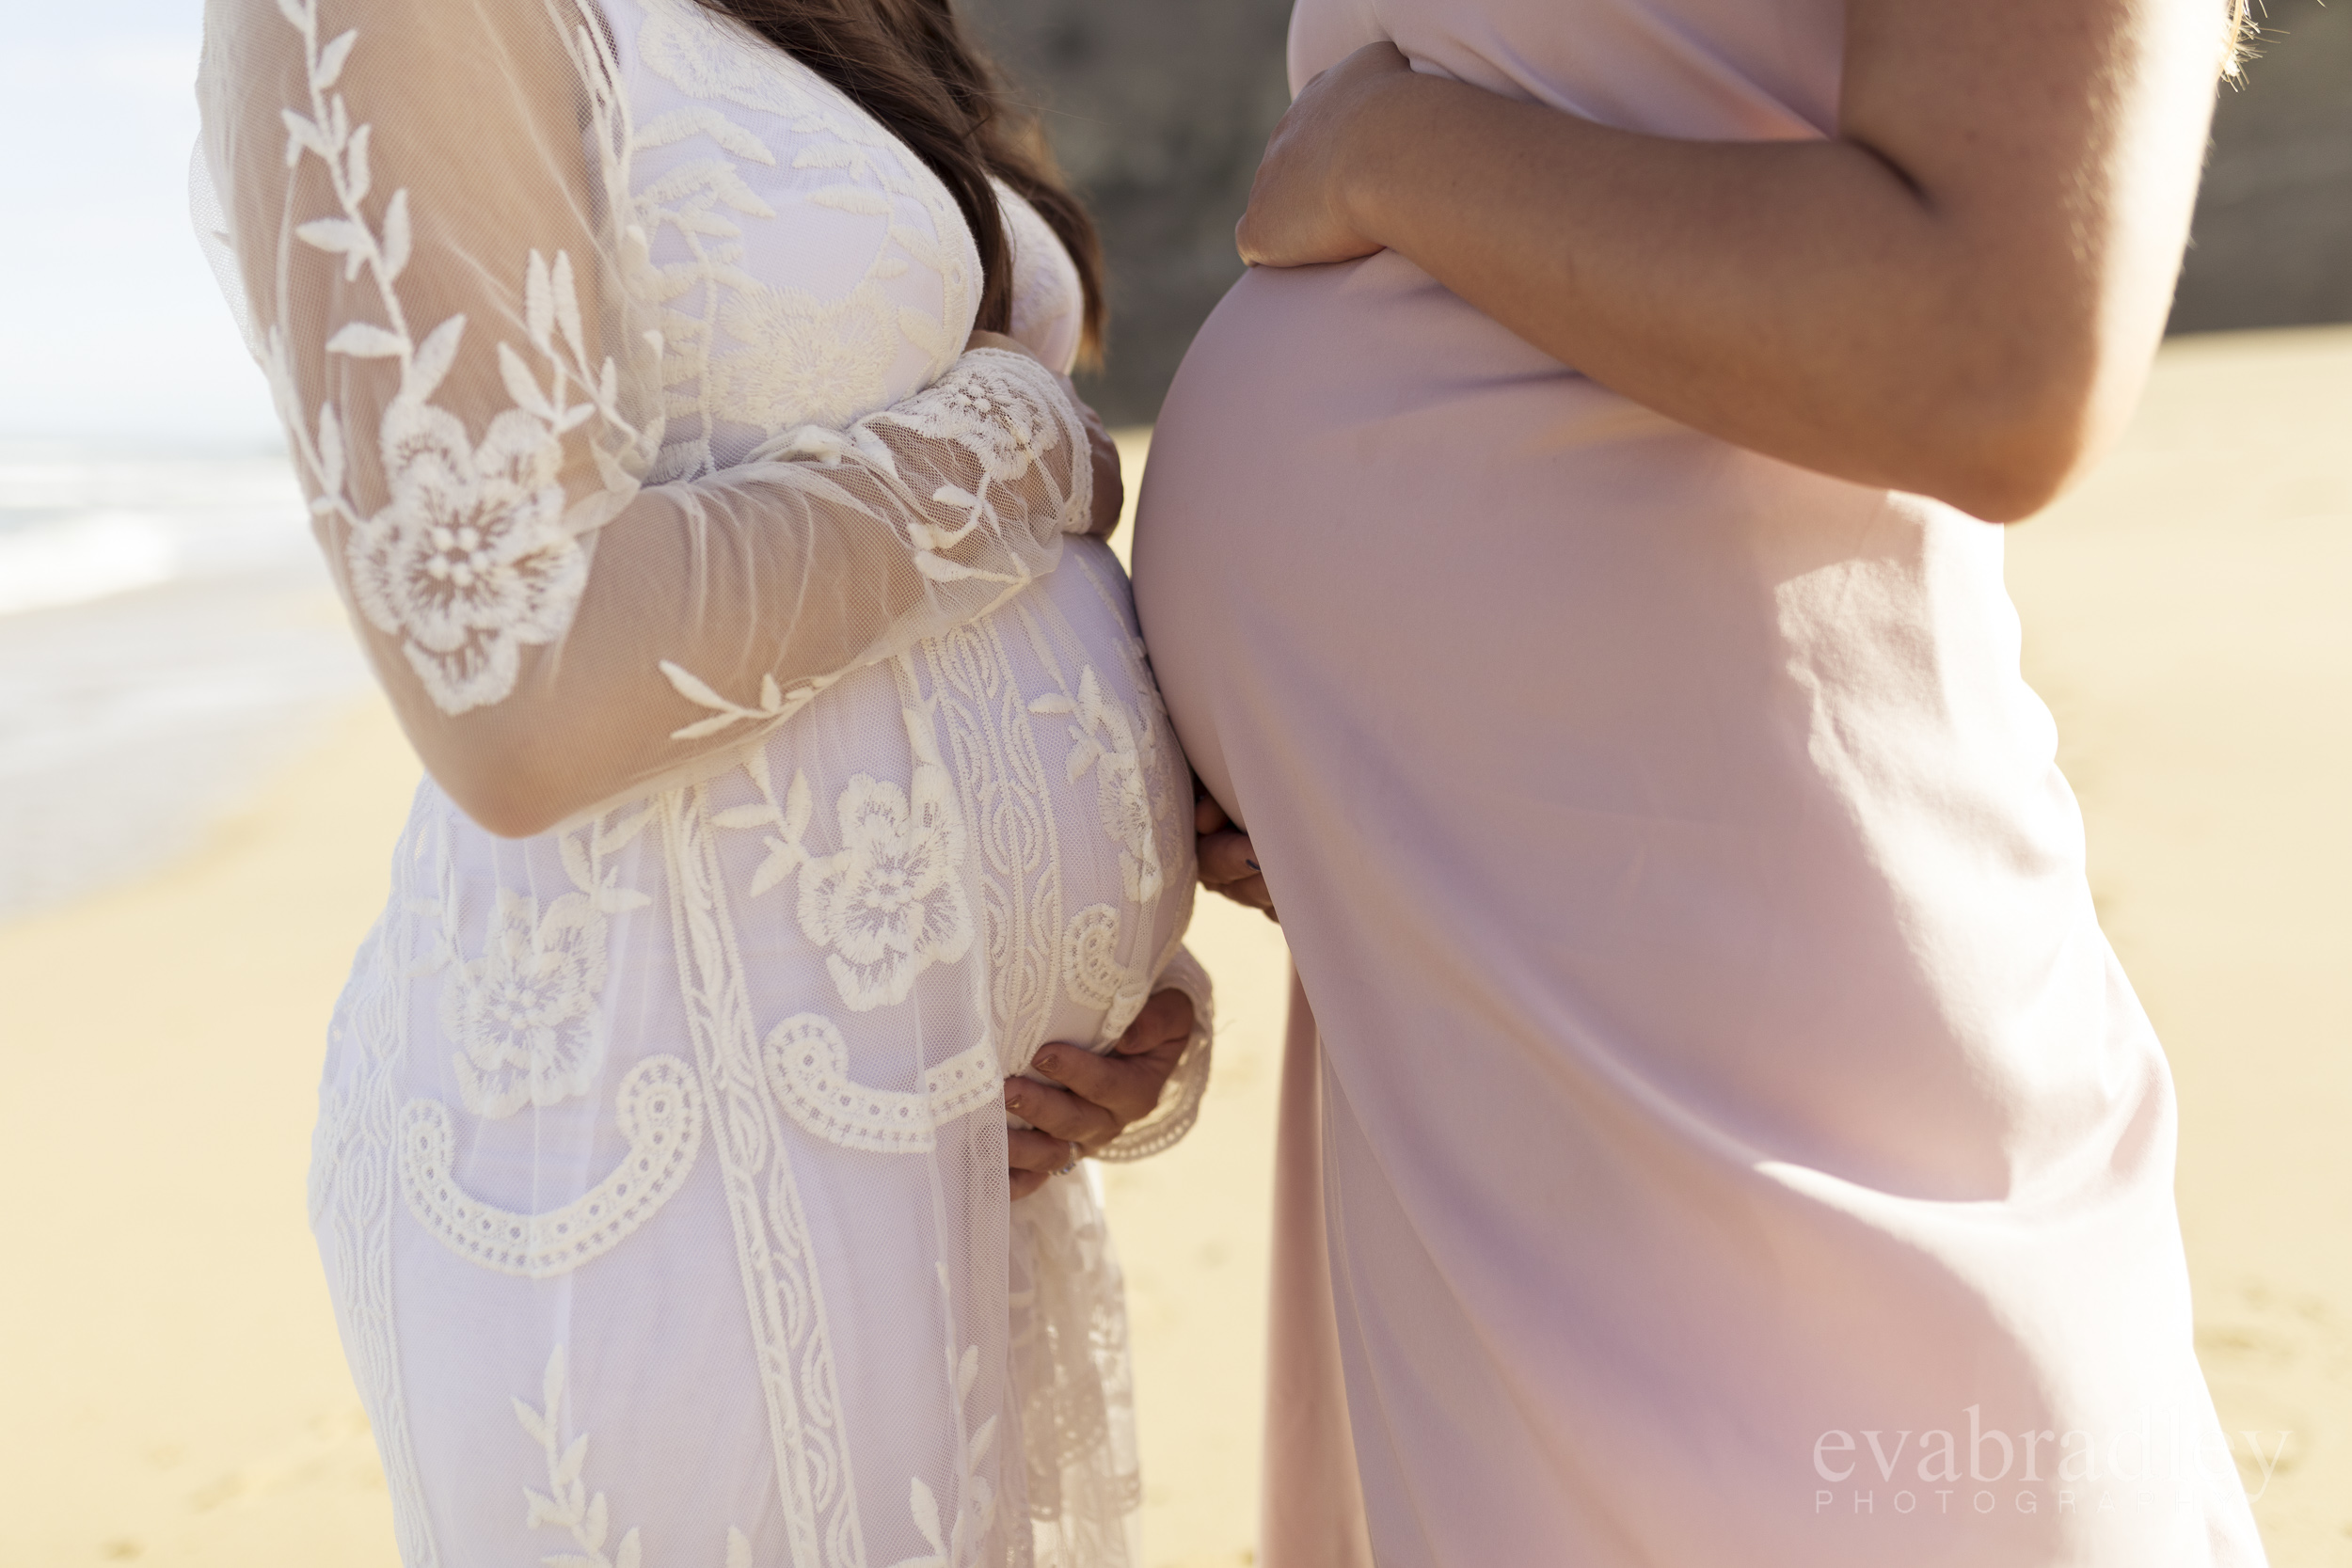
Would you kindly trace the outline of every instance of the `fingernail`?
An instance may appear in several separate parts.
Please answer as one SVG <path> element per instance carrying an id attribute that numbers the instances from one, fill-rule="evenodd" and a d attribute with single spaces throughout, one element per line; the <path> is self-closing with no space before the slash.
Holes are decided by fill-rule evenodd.
<path id="1" fill-rule="evenodd" d="M 1041 1050 L 1032 1062 L 1032 1068 L 1051 1077 L 1058 1078 L 1060 1058 L 1055 1048 L 1050 1046 Z"/>

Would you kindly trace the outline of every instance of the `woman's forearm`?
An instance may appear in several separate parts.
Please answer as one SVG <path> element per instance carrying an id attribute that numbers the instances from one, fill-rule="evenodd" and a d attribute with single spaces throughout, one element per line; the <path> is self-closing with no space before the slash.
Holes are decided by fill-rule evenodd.
<path id="1" fill-rule="evenodd" d="M 1937 215 L 1889 166 L 1851 143 L 1698 143 L 1627 133 L 1437 78 L 1406 74 L 1388 87 L 1347 167 L 1342 200 L 1368 238 L 1406 256 L 1489 316 L 1545 351 L 1642 404 L 1745 447 L 1854 480 L 1927 490 L 1975 490 L 1967 476 L 1935 470 L 1998 441 L 1998 426 L 2012 420 L 2021 379 L 2053 390 L 2057 367 L 2009 348 L 2014 321 L 1970 322 L 1973 302 Z"/>
<path id="2" fill-rule="evenodd" d="M 1648 406 L 1738 444 L 1841 477 L 1935 495 L 1978 515 L 2007 521 L 2039 509 L 2099 448 L 2135 402 L 2179 262 L 2222 35 L 2199 0 L 2077 0 L 2036 23 L 2008 0 L 1953 8 L 2018 15 L 1922 18 L 1932 0 L 1855 0 L 1839 136 L 1810 142 L 1696 142 L 1625 132 L 1442 78 L 1387 69 L 1343 83 L 1324 177 L 1334 219 L 1370 248 L 1392 247 L 1527 341 Z"/>

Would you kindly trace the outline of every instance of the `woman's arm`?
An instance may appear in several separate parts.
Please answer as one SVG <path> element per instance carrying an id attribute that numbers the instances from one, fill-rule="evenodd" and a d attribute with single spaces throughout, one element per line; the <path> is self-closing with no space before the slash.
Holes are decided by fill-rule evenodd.
<path id="1" fill-rule="evenodd" d="M 492 832 L 522 837 L 722 763 L 847 673 L 983 614 L 1054 567 L 1063 533 L 1108 529 L 1119 499 L 1095 487 L 1113 450 L 1052 372 L 1017 346 L 974 345 L 934 385 L 841 430 L 803 428 L 718 472 L 656 483 L 667 472 L 691 472 L 694 426 L 670 427 L 696 323 L 665 312 L 679 285 L 658 266 L 628 167 L 645 137 L 712 136 L 713 158 L 687 172 L 710 182 L 707 224 L 765 210 L 716 153 L 740 150 L 743 133 L 716 119 L 638 128 L 595 0 L 210 0 L 200 87 L 204 169 L 220 200 L 230 289 L 274 388 L 323 545 L 380 679 L 427 769 L 467 813 Z"/>
<path id="2" fill-rule="evenodd" d="M 1302 266 L 1394 249 L 1529 341 L 1645 405 L 1741 446 L 1838 477 L 1934 496 L 1983 518 L 2015 521 L 2046 504 L 2112 437 L 2135 404 L 2165 318 L 2185 240 L 2230 19 L 2219 0 L 1851 0 L 1837 135 L 1820 142 L 1700 143 L 1629 133 L 1413 71 L 1390 44 L 1369 46 L 1312 81 L 1275 133 L 1237 237 L 1251 264 Z"/>

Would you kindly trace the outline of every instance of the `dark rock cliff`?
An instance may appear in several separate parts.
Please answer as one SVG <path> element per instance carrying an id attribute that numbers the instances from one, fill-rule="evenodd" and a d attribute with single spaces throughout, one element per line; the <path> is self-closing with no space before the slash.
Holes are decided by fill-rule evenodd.
<path id="1" fill-rule="evenodd" d="M 1083 378 L 1084 388 L 1112 423 L 1149 421 L 1198 325 L 1242 270 L 1232 238 L 1265 139 L 1288 103 L 1283 55 L 1290 0 L 960 0 L 975 30 L 1028 99 L 1040 105 L 1056 153 L 1096 215 L 1105 240 L 1112 311 L 1109 361 L 1102 375 Z"/>
<path id="2" fill-rule="evenodd" d="M 2174 332 L 2352 321 L 2352 6 L 2310 0 L 2270 0 L 2256 9 L 2263 32 L 2240 87 L 2223 86 L 2217 106 L 2214 145 L 2200 196 L 2192 243 L 2169 325 Z"/>

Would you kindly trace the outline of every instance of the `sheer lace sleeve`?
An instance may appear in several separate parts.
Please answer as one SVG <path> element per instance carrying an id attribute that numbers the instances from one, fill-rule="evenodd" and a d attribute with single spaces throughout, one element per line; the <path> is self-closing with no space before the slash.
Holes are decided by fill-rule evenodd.
<path id="1" fill-rule="evenodd" d="M 841 674 L 980 615 L 1055 565 L 1063 531 L 1084 531 L 1091 498 L 1088 446 L 1078 412 L 1042 365 L 1009 352 L 971 352 L 925 391 L 840 430 L 809 427 L 771 441 L 747 462 L 693 483 L 644 483 L 664 439 L 660 274 L 628 218 L 632 129 L 602 14 L 586 0 L 210 0 L 199 88 L 205 129 L 198 161 L 199 229 L 208 202 L 223 280 L 273 385 L 327 555 L 378 673 L 425 765 L 459 804 L 493 832 L 523 835 L 694 770 L 789 716 Z"/>

